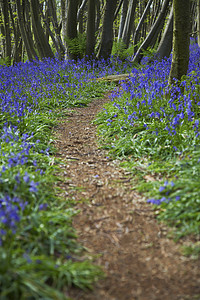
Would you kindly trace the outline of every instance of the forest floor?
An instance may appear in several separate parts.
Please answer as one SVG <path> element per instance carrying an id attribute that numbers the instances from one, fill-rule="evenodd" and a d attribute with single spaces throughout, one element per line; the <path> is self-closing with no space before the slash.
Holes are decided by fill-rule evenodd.
<path id="1" fill-rule="evenodd" d="M 66 119 L 62 119 L 55 132 L 56 140 L 57 156 L 63 160 L 63 172 L 64 180 L 60 185 L 66 198 L 74 199 L 75 207 L 81 211 L 74 219 L 73 225 L 77 231 L 79 242 L 87 248 L 89 256 L 94 257 L 94 262 L 102 267 L 106 274 L 106 278 L 97 282 L 93 291 L 83 291 L 76 289 L 70 290 L 69 295 L 72 299 L 89 300 L 163 300 L 200 299 L 200 261 L 190 259 L 182 255 L 180 251 L 181 242 L 176 243 L 167 236 L 168 230 L 165 226 L 157 222 L 152 207 L 146 201 L 142 195 L 133 190 L 134 182 L 130 174 L 120 167 L 118 161 L 112 161 L 107 155 L 105 151 L 99 148 L 96 133 L 96 127 L 92 122 L 95 116 L 109 99 L 108 94 L 104 98 L 95 100 L 86 107 L 69 109 L 66 112 Z"/>

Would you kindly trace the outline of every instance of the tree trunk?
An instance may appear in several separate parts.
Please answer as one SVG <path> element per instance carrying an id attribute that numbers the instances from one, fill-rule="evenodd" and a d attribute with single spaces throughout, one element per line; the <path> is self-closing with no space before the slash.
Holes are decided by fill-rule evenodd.
<path id="1" fill-rule="evenodd" d="M 200 47 L 200 0 L 197 0 L 197 39 L 199 47 Z"/>
<path id="2" fill-rule="evenodd" d="M 114 20 L 115 20 L 119 12 L 124 1 L 125 0 L 120 0 L 117 8 L 114 14 Z"/>
<path id="3" fill-rule="evenodd" d="M 46 28 L 46 34 L 45 32 L 46 37 L 49 36 L 51 37 L 52 41 L 57 52 L 58 54 L 60 50 L 59 47 L 58 42 L 57 42 L 53 33 L 50 28 L 50 18 L 48 13 L 46 11 L 45 16 L 42 10 L 41 5 L 40 7 L 40 13 L 42 17 L 44 24 Z M 47 39 L 48 41 L 48 38 Z"/>
<path id="4" fill-rule="evenodd" d="M 131 0 L 129 6 L 128 10 L 124 27 L 122 36 L 122 40 L 126 47 L 127 48 L 128 48 L 130 41 L 130 39 L 134 24 L 134 20 L 136 7 L 138 0 Z"/>
<path id="5" fill-rule="evenodd" d="M 62 42 L 60 34 L 60 29 L 58 23 L 56 11 L 56 5 L 54 1 L 55 0 L 49 0 L 48 3 L 48 4 L 50 15 L 52 22 L 56 37 L 57 43 L 59 47 L 59 52 L 58 50 L 59 58 L 62 59 L 64 58 L 65 51 L 65 48 Z"/>
<path id="6" fill-rule="evenodd" d="M 190 0 L 173 0 L 174 23 L 173 24 L 174 28 L 173 29 L 173 54 L 172 58 L 171 69 L 169 79 L 169 84 L 173 84 L 175 80 L 181 80 L 182 76 L 187 74 L 189 59 L 189 47 L 190 39 L 189 35 L 190 31 Z"/>
<path id="7" fill-rule="evenodd" d="M 33 53 L 33 49 L 31 48 L 27 33 L 25 27 L 25 22 L 23 14 L 22 7 L 20 1 L 21 0 L 16 0 L 17 9 L 17 13 L 19 24 L 22 39 L 24 43 L 24 44 L 27 54 L 28 58 L 30 61 L 34 59 L 35 58 Z"/>
<path id="8" fill-rule="evenodd" d="M 11 37 L 10 28 L 9 11 L 8 2 L 7 0 L 3 0 L 2 3 L 2 7 L 4 18 L 5 37 L 5 53 L 6 63 L 9 65 L 11 65 Z"/>
<path id="9" fill-rule="evenodd" d="M 5 56 L 5 30 L 3 24 L 3 16 L 1 8 L 1 4 L 0 6 L 0 32 L 2 36 L 2 38 L 0 40 L 0 50 L 1 50 L 0 54 L 0 58 L 4 58 Z"/>
<path id="10" fill-rule="evenodd" d="M 96 8 L 95 10 L 96 6 L 95 0 L 89 0 L 88 5 L 88 15 L 87 24 L 87 28 L 86 37 L 87 35 L 86 42 L 86 54 L 88 57 L 89 59 L 93 54 L 94 56 L 95 42 L 95 26 Z"/>
<path id="11" fill-rule="evenodd" d="M 103 21 L 103 29 L 101 39 L 100 50 L 99 48 L 98 58 L 102 58 L 107 59 L 110 57 L 112 51 L 113 41 L 113 28 L 114 14 L 116 9 L 117 3 L 117 1 L 115 0 L 107 0 L 106 3 L 105 11 Z"/>
<path id="12" fill-rule="evenodd" d="M 96 20 L 95 27 L 95 31 L 96 33 L 99 29 L 100 21 L 101 17 L 100 6 L 100 0 L 95 0 L 96 2 Z"/>
<path id="13" fill-rule="evenodd" d="M 155 56 L 161 59 L 165 57 L 169 57 L 172 50 L 173 31 L 173 6 L 170 11 L 170 13 L 169 18 L 167 23 L 161 40 L 159 45 Z"/>
<path id="14" fill-rule="evenodd" d="M 22 39 L 20 38 L 18 43 L 14 45 L 16 46 L 15 47 L 13 57 L 13 65 L 14 65 L 22 61 L 22 45 L 23 47 Z"/>
<path id="15" fill-rule="evenodd" d="M 61 8 L 62 24 L 62 39 L 65 47 L 66 49 L 66 44 L 65 39 L 66 35 L 66 31 L 67 15 L 67 1 L 65 0 L 61 0 Z"/>
<path id="16" fill-rule="evenodd" d="M 147 4 L 146 5 L 145 9 L 143 13 L 135 30 L 133 42 L 134 46 L 134 52 L 137 52 L 137 47 L 138 49 L 137 45 L 139 41 L 139 34 L 143 24 L 144 24 L 144 21 L 149 10 L 150 6 L 151 5 L 153 0 L 149 0 Z"/>
<path id="17" fill-rule="evenodd" d="M 13 65 L 17 63 L 21 62 L 22 56 L 22 40 L 20 35 L 20 31 L 18 23 L 18 19 L 13 16 L 16 15 L 16 5 L 12 5 L 12 7 L 9 1 L 8 6 L 9 4 L 9 9 L 10 17 L 12 25 L 14 36 L 14 43 L 13 60 Z"/>
<path id="18" fill-rule="evenodd" d="M 79 0 L 68 0 L 68 4 L 67 21 L 67 40 L 72 40 L 76 38 L 77 38 L 78 34 L 77 33 L 77 15 Z M 79 56 L 80 55 L 76 53 L 68 46 L 67 52 L 70 59 L 77 59 Z"/>
<path id="19" fill-rule="evenodd" d="M 120 21 L 118 36 L 118 40 L 119 42 L 121 38 L 122 40 L 122 36 L 125 23 L 128 9 L 128 1 L 130 0 L 124 0 L 123 3 L 121 16 Z"/>
<path id="20" fill-rule="evenodd" d="M 54 55 L 48 42 L 44 31 L 42 25 L 41 26 L 40 13 L 39 6 L 40 4 L 38 0 L 32 0 L 30 1 L 31 5 L 31 12 L 33 29 L 35 38 L 37 45 L 38 50 L 40 55 L 40 58 L 49 57 L 54 57 Z"/>
<path id="21" fill-rule="evenodd" d="M 35 43 L 33 39 L 32 27 L 31 20 L 30 3 L 30 2 L 26 0 L 22 0 L 22 5 L 24 12 L 25 28 L 30 47 L 34 57 L 37 58 L 38 58 L 38 55 L 35 50 Z"/>
<path id="22" fill-rule="evenodd" d="M 139 48 L 137 52 L 133 58 L 132 62 L 135 63 L 135 62 L 139 63 L 141 60 L 143 56 L 143 52 L 145 49 L 146 51 L 148 47 L 153 47 L 155 44 L 157 38 L 164 25 L 165 19 L 165 18 L 170 0 L 164 0 L 161 10 L 158 16 L 156 21 L 153 25 L 149 33 Z"/>

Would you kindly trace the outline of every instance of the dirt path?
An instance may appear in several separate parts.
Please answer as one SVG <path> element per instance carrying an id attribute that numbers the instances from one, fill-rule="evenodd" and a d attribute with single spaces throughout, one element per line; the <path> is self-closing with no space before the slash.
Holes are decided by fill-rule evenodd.
<path id="1" fill-rule="evenodd" d="M 74 226 L 78 233 L 80 242 L 89 249 L 90 253 L 97 256 L 95 262 L 103 267 L 107 275 L 106 279 L 99 282 L 93 291 L 84 292 L 77 290 L 72 290 L 70 296 L 74 299 L 87 300 L 163 300 L 200 299 L 200 296 L 193 297 L 200 293 L 200 261 L 190 261 L 179 253 L 178 246 L 171 240 L 166 237 L 166 228 L 157 223 L 151 208 L 140 195 L 131 189 L 132 185 L 130 175 L 118 167 L 117 162 L 110 161 L 105 152 L 99 149 L 96 140 L 96 127 L 90 123 L 101 109 L 104 103 L 109 100 L 107 97 L 96 100 L 87 107 L 77 108 L 72 112 L 67 113 L 67 119 L 60 124 L 57 134 L 58 140 L 56 145 L 59 150 L 58 156 L 62 157 L 65 164 L 64 173 L 66 180 L 61 184 L 66 197 L 72 197 L 77 203 L 77 207 L 82 211 L 74 220 Z"/>

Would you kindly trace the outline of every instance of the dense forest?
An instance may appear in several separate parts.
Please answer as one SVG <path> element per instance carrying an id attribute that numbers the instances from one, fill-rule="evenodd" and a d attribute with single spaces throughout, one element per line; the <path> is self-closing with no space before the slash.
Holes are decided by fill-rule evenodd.
<path id="1" fill-rule="evenodd" d="M 127 48 L 134 61 L 140 61 L 145 52 L 143 51 L 154 51 L 155 54 L 161 57 L 169 56 L 172 48 L 172 39 L 173 31 L 172 27 L 173 17 L 172 0 L 126 0 L 114 1 L 110 0 L 104 1 L 97 0 L 93 1 L 47 0 L 23 0 L 11 1 L 1 0 L 0 13 L 1 50 L 0 54 L 2 59 L 6 59 L 8 64 L 24 61 L 28 58 L 30 60 L 47 57 L 54 57 L 55 55 L 61 59 L 68 57 L 77 59 L 78 57 L 89 56 L 108 58 L 112 54 L 123 55 Z M 200 36 L 199 23 L 199 1 L 182 1 L 180 7 L 174 9 L 178 14 L 182 15 L 182 20 L 184 20 L 184 32 L 195 38 L 199 43 Z"/>
<path id="2" fill-rule="evenodd" d="M 89 199 L 77 201 L 71 196 L 87 188 L 72 183 L 71 175 L 76 161 L 78 168 L 89 164 L 93 184 L 99 192 L 115 174 L 115 169 L 110 169 L 110 161 L 118 161 L 132 179 L 123 176 L 117 187 L 130 185 L 126 196 L 137 190 L 137 197 L 129 203 L 119 197 L 128 208 L 113 210 L 112 218 L 103 211 L 103 215 L 95 217 L 97 237 L 101 238 L 101 221 L 116 220 L 117 228 L 111 228 L 115 233 L 109 235 L 108 250 L 113 258 L 112 247 L 123 256 L 126 251 L 118 243 L 124 224 L 128 224 L 124 235 L 133 237 L 131 231 L 138 232 L 137 247 L 144 242 L 145 229 L 132 222 L 132 216 L 141 224 L 134 201 L 141 198 L 145 199 L 145 204 L 141 204 L 140 213 L 153 211 L 153 217 L 146 227 L 150 228 L 159 221 L 171 228 L 169 234 L 175 241 L 183 244 L 182 254 L 195 260 L 193 264 L 184 266 L 185 258 L 179 257 L 178 266 L 183 269 L 183 278 L 179 276 L 174 262 L 174 272 L 168 273 L 168 266 L 163 259 L 155 274 L 154 287 L 157 281 L 161 282 L 169 300 L 179 299 L 186 292 L 187 299 L 199 299 L 200 293 L 198 281 L 194 274 L 199 274 L 200 190 L 199 186 L 200 168 L 200 112 L 200 0 L 6 0 L 0 0 L 0 266 L 0 300 L 57 299 L 69 299 L 73 288 L 89 291 L 96 281 L 104 277 L 101 265 L 97 266 L 85 251 L 85 247 L 78 242 L 73 220 L 82 202 L 91 203 L 97 212 L 99 205 L 95 203 L 96 190 Z M 103 160 L 112 176 L 108 179 L 101 174 L 96 174 L 95 159 L 82 161 L 84 153 L 75 156 L 66 154 L 71 145 L 69 141 L 66 147 L 58 149 L 59 138 L 55 133 L 60 127 L 67 136 L 74 136 L 63 121 L 70 122 L 74 116 L 87 117 L 81 110 L 90 113 L 90 103 L 104 99 L 105 94 L 108 99 L 97 115 L 91 112 L 97 127 L 99 145 L 106 151 L 107 155 Z M 139 253 L 146 250 L 145 256 L 152 255 L 152 264 L 149 269 L 153 269 L 156 250 L 163 255 L 164 248 L 160 243 L 160 232 L 155 232 L 156 242 L 151 241 L 137 249 L 137 255 L 131 257 L 134 262 L 141 259 L 142 263 L 137 265 L 139 272 L 134 280 L 141 285 L 138 289 L 133 288 L 134 298 L 128 289 L 121 299 L 160 299 L 162 288 L 158 295 L 144 294 L 142 274 L 148 263 Z M 180 288 L 187 282 L 188 286 L 175 296 L 165 285 L 165 277 L 171 280 L 172 273 Z M 111 278 L 118 277 L 121 285 L 120 275 L 108 267 Z M 124 214 L 129 213 L 126 221 L 117 220 L 118 213 Z M 107 204 L 107 212 L 111 207 L 111 202 L 117 198 L 111 194 Z M 79 119 L 74 127 L 82 128 Z M 127 255 L 133 255 L 132 244 Z M 74 148 L 81 144 L 77 137 Z M 191 278 L 191 282 L 184 279 L 185 274 Z M 82 131 L 87 131 L 92 119 Z M 112 289 L 119 292 L 121 286 Z M 115 299 L 112 293 L 108 299 Z M 144 223 L 149 221 L 145 215 Z M 100 256 L 96 251 L 94 258 Z M 88 223 L 87 230 L 93 225 Z M 143 298 L 138 298 L 143 291 Z M 87 140 L 82 142 L 87 145 Z"/>

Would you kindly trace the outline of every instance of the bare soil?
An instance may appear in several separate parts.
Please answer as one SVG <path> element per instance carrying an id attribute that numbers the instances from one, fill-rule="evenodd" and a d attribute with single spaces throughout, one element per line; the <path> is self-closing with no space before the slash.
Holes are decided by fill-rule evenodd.
<path id="1" fill-rule="evenodd" d="M 134 191 L 133 178 L 124 170 L 119 167 L 119 163 L 108 158 L 106 152 L 98 147 L 96 132 L 96 126 L 91 123 L 95 116 L 109 99 L 108 94 L 102 99 L 97 99 L 86 107 L 70 109 L 66 112 L 66 119 L 63 119 L 57 129 L 56 135 L 57 137 L 56 146 L 58 150 L 57 156 L 61 157 L 64 163 L 63 171 L 64 179 L 61 185 L 66 198 L 72 198 L 80 212 L 74 219 L 74 226 L 78 232 L 79 240 L 87 249 L 90 255 L 94 255 L 96 264 L 101 265 L 107 276 L 96 284 L 93 291 L 81 291 L 77 289 L 73 289 L 69 292 L 69 296 L 74 299 L 87 300 L 163 300 L 200 299 L 200 261 L 190 259 L 183 256 L 179 249 L 180 244 L 167 237 L 168 229 L 163 225 L 158 223 L 152 208 L 138 192 Z"/>

